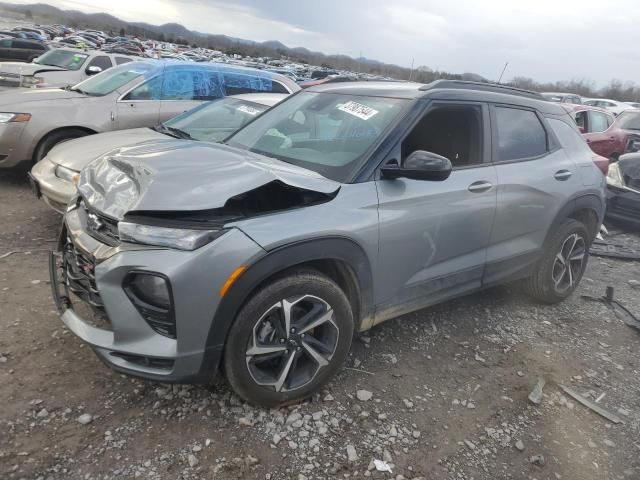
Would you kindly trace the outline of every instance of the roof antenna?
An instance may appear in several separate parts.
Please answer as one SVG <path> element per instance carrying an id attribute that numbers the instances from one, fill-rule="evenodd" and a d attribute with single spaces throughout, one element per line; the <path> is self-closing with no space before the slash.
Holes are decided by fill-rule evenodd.
<path id="1" fill-rule="evenodd" d="M 504 74 L 509 64 L 508 60 L 505 64 L 501 74 L 499 78 L 497 83 L 500 84 Z"/>

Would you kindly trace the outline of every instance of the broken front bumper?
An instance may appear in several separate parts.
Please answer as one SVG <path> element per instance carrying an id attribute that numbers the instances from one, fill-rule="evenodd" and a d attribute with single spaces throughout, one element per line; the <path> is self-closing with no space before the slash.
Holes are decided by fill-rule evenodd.
<path id="1" fill-rule="evenodd" d="M 263 250 L 240 231 L 234 229 L 211 243 L 195 251 L 179 251 L 123 243 L 115 248 L 100 242 L 88 234 L 81 208 L 77 208 L 66 213 L 57 252 L 52 253 L 50 259 L 50 272 L 52 293 L 62 321 L 76 335 L 91 346 L 102 361 L 117 371 L 158 381 L 173 382 L 207 383 L 216 373 L 223 346 L 224 337 L 208 344 L 209 332 L 220 299 L 218 292 L 230 274 L 243 262 L 263 254 Z M 168 279 L 171 285 L 176 331 L 176 339 L 165 336 L 154 330 L 136 308 L 124 288 L 126 278 L 132 271 L 157 273 Z M 89 310 L 84 304 L 88 304 L 100 314 L 98 319 L 81 311 Z"/>

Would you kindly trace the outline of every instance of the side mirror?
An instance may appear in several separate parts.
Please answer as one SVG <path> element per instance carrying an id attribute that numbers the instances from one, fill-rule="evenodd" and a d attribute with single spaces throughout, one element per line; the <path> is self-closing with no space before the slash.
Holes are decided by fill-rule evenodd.
<path id="1" fill-rule="evenodd" d="M 89 66 L 88 68 L 87 66 L 86 73 L 89 75 L 94 75 L 102 72 L 103 71 L 101 67 L 95 66 Z"/>
<path id="2" fill-rule="evenodd" d="M 387 166 L 382 168 L 381 171 L 384 178 L 392 179 L 403 178 L 432 181 L 444 181 L 450 176 L 452 169 L 452 165 L 449 159 L 431 152 L 418 150 L 413 152 L 406 158 L 401 166 Z"/>

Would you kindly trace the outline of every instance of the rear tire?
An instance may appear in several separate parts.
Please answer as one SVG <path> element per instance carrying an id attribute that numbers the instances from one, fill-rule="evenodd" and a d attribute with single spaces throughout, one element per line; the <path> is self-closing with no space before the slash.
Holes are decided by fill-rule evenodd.
<path id="1" fill-rule="evenodd" d="M 250 403 L 268 407 L 274 407 L 301 401 L 320 389 L 334 374 L 344 362 L 349 352 L 354 328 L 352 309 L 344 293 L 334 281 L 314 270 L 302 269 L 274 280 L 255 293 L 241 309 L 231 328 L 225 345 L 224 368 L 228 382 L 237 394 Z"/>
<path id="2" fill-rule="evenodd" d="M 589 256 L 590 236 L 584 224 L 574 219 L 567 219 L 559 227 L 545 245 L 545 251 L 534 273 L 524 281 L 524 289 L 531 296 L 545 303 L 552 304 L 560 302 L 570 296 L 577 287 L 585 271 Z"/>
<path id="3" fill-rule="evenodd" d="M 37 163 L 45 157 L 53 147 L 63 142 L 89 135 L 86 131 L 75 129 L 67 129 L 49 134 L 38 146 L 34 154 L 34 163 Z"/>

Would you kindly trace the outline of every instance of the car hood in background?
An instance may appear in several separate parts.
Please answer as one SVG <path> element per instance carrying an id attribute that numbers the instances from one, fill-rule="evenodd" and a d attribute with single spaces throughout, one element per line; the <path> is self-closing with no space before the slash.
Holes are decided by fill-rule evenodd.
<path id="1" fill-rule="evenodd" d="M 87 136 L 65 142 L 58 145 L 51 150 L 47 155 L 47 159 L 56 164 L 78 171 L 82 170 L 87 164 L 101 156 L 117 148 L 122 147 L 130 146 L 151 140 L 160 140 L 170 138 L 165 135 L 149 128 L 138 128 L 136 129 L 124 130 L 109 132 Z"/>
<path id="2" fill-rule="evenodd" d="M 19 89 L 14 89 L 4 90 L 0 92 L 0 107 L 4 108 L 7 106 L 15 105 L 16 111 L 23 113 L 29 113 L 27 103 L 33 102 L 50 101 L 57 101 L 62 100 L 88 98 L 86 96 L 74 91 L 52 88 L 35 89 L 31 88 L 23 88 Z"/>
<path id="3" fill-rule="evenodd" d="M 40 72 L 57 71 L 68 71 L 68 70 L 55 66 L 42 65 L 34 63 L 14 62 L 0 62 L 0 76 L 4 73 L 16 74 L 26 76 L 30 76 Z"/>
<path id="4" fill-rule="evenodd" d="M 114 150 L 86 167 L 81 174 L 77 188 L 90 206 L 106 215 L 118 220 L 132 212 L 181 212 L 211 210 L 223 207 L 229 199 L 250 192 L 273 182 L 305 191 L 310 191 L 329 195 L 338 191 L 340 184 L 326 178 L 315 172 L 280 161 L 224 145 L 184 140 L 167 139 Z"/>

